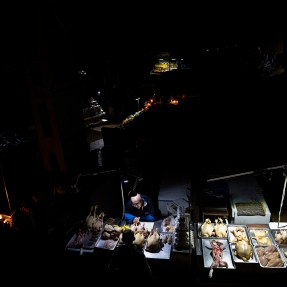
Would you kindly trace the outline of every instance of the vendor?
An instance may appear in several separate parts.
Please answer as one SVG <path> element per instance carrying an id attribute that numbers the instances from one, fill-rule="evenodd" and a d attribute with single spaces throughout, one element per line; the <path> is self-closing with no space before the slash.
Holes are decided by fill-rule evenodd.
<path id="1" fill-rule="evenodd" d="M 133 192 L 130 194 L 130 198 L 127 202 L 125 208 L 125 219 L 128 224 L 133 224 L 138 225 L 141 221 L 144 222 L 152 222 L 158 220 L 152 199 L 148 196 L 143 194 Z"/>

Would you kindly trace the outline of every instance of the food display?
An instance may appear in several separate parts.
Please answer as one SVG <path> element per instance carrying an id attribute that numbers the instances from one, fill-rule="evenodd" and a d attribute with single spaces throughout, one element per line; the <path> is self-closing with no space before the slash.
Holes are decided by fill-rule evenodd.
<path id="1" fill-rule="evenodd" d="M 287 244 L 287 229 L 275 229 L 277 230 L 272 230 L 272 235 L 274 239 L 277 244 Z"/>
<path id="2" fill-rule="evenodd" d="M 284 256 L 286 263 L 287 261 L 287 245 L 279 245 L 279 247 L 281 251 Z"/>
<path id="3" fill-rule="evenodd" d="M 234 244 L 233 255 L 240 259 L 244 262 L 248 262 L 252 260 L 250 259 L 253 259 L 253 248 L 249 240 L 247 239 L 243 239 L 239 240 Z"/>
<path id="4" fill-rule="evenodd" d="M 70 240 L 66 246 L 66 249 L 75 251 L 86 252 L 92 252 L 95 247 L 100 239 L 103 229 L 103 221 L 104 213 L 97 214 L 96 212 L 98 207 L 97 205 L 92 205 L 89 213 L 84 222 L 83 226 L 77 230 Z"/>
<path id="5" fill-rule="evenodd" d="M 257 262 L 256 258 L 254 254 L 253 246 L 250 241 L 247 230 L 247 227 L 243 225 L 229 225 L 228 228 L 228 238 L 231 245 L 231 250 L 233 257 L 234 261 L 237 263 L 255 263 Z"/>
<path id="6" fill-rule="evenodd" d="M 162 241 L 157 227 L 156 230 L 152 230 L 147 238 L 146 243 L 145 251 L 146 249 L 146 251 L 155 253 L 160 252 L 163 246 L 163 242 Z"/>
<path id="7" fill-rule="evenodd" d="M 259 245 L 255 246 L 256 255 L 258 259 L 260 266 L 264 268 L 285 268 L 286 266 L 286 261 L 285 261 L 281 252 L 277 246 L 273 244 L 272 244 L 268 246 L 261 246 Z"/>
<path id="8" fill-rule="evenodd" d="M 165 232 L 161 232 L 157 234 L 156 235 L 154 239 L 153 236 L 150 236 L 149 241 L 150 242 L 146 243 L 146 248 L 143 249 L 144 253 L 147 258 L 160 259 L 169 259 L 171 253 L 173 241 L 173 233 Z"/>
<path id="9" fill-rule="evenodd" d="M 140 222 L 137 224 L 132 224 L 130 225 L 130 229 L 134 231 L 136 233 L 140 232 L 141 233 L 148 233 L 153 229 L 154 223 L 155 222 Z M 150 234 L 146 234 L 147 237 Z"/>
<path id="10" fill-rule="evenodd" d="M 254 246 L 258 245 L 265 246 L 269 246 L 274 243 L 273 240 L 272 236 L 269 229 L 267 228 L 249 228 L 249 234 L 251 239 Z"/>
<path id="11" fill-rule="evenodd" d="M 173 216 L 169 216 L 165 218 L 164 218 L 162 222 L 161 227 L 163 232 L 173 232 L 175 228 L 175 220 Z"/>
<path id="12" fill-rule="evenodd" d="M 225 223 L 223 219 L 219 217 L 212 222 L 207 217 L 203 223 L 196 223 L 197 228 L 193 230 L 198 233 L 197 234 L 201 247 L 204 263 L 204 268 L 210 268 L 209 277 L 212 277 L 213 270 L 217 268 L 224 269 L 235 269 L 237 263 L 256 263 L 265 268 L 286 268 L 287 262 L 287 229 L 271 229 L 262 225 L 253 225 L 231 224 Z M 122 234 L 125 229 L 133 229 L 135 238 L 134 243 L 142 250 L 147 258 L 169 259 L 173 247 L 175 252 L 178 250 L 189 250 L 190 247 L 189 236 L 190 229 L 187 227 L 185 215 L 179 212 L 176 218 L 169 216 L 163 220 L 160 226 L 154 226 L 155 222 L 142 222 L 135 224 L 119 226 L 110 222 L 103 223 L 104 213 L 97 214 L 97 205 L 92 206 L 89 214 L 83 222 L 83 226 L 77 230 L 67 245 L 67 249 L 71 250 L 92 252 L 96 248 L 114 250 L 120 244 L 124 244 L 121 239 Z"/>
<path id="13" fill-rule="evenodd" d="M 235 265 L 231 256 L 230 248 L 229 245 L 228 240 L 224 239 L 202 239 L 202 247 L 204 262 L 204 267 L 212 269 L 216 268 L 233 269 L 235 268 Z"/>
<path id="14" fill-rule="evenodd" d="M 120 236 L 122 232 L 122 228 L 116 225 L 105 224 L 104 228 L 101 234 L 100 240 L 97 243 L 95 247 L 100 248 L 112 250 L 115 248 L 119 240 Z"/>
<path id="15" fill-rule="evenodd" d="M 97 205 L 92 205 L 90 211 L 90 212 L 86 218 L 85 223 L 87 229 L 91 231 L 99 232 L 101 231 L 103 227 L 103 222 L 104 214 L 102 211 L 98 216 L 96 212 L 98 207 Z"/>
<path id="16" fill-rule="evenodd" d="M 135 225 L 135 224 L 130 225 L 130 227 L 129 228 L 134 231 L 134 233 L 135 239 L 133 243 L 137 245 L 140 249 L 143 249 L 146 243 L 146 241 L 149 235 L 153 228 L 154 223 L 152 222 L 139 222 L 139 223 Z"/>
<path id="17" fill-rule="evenodd" d="M 221 221 L 217 221 L 214 225 L 208 218 L 202 225 L 198 224 L 198 231 L 202 234 L 198 237 L 201 239 L 204 264 L 204 268 L 210 268 L 209 276 L 212 276 L 213 268 L 222 268 L 224 269 L 235 268 L 237 263 L 256 263 L 265 268 L 286 268 L 287 260 L 287 244 L 280 244 L 283 240 L 285 233 L 278 230 L 272 230 L 268 227 L 248 226 L 245 225 L 227 224 L 227 238 L 215 238 L 215 229 L 216 223 L 220 228 Z M 204 235 L 213 235 L 210 237 L 204 237 Z M 213 231 L 210 227 L 214 227 Z M 217 235 L 222 236 L 222 233 Z"/>
<path id="18" fill-rule="evenodd" d="M 75 234 L 72 237 L 66 246 L 66 249 L 70 250 L 79 251 L 81 250 L 89 252 L 93 251 L 93 249 L 97 243 L 100 237 L 100 233 L 99 232 L 91 231 L 85 228 L 79 228 Z"/>
<path id="19" fill-rule="evenodd" d="M 207 218 L 204 223 L 200 226 L 200 230 L 199 235 L 202 237 L 211 237 L 215 235 L 214 228 L 214 226 L 209 218 Z"/>
<path id="20" fill-rule="evenodd" d="M 96 247 L 98 248 L 110 250 L 114 250 L 116 246 L 117 246 L 118 240 L 108 239 L 102 240 L 104 239 L 100 239 L 97 244 Z"/>
<path id="21" fill-rule="evenodd" d="M 230 243 L 235 243 L 242 240 L 249 240 L 249 237 L 247 231 L 247 227 L 244 225 L 229 225 L 228 228 L 228 236 Z"/>
<path id="22" fill-rule="evenodd" d="M 190 247 L 189 240 L 189 236 L 188 229 L 186 223 L 185 216 L 181 214 L 177 216 L 175 225 L 174 238 L 174 248 L 178 250 L 188 250 Z"/>
<path id="23" fill-rule="evenodd" d="M 199 222 L 198 228 L 199 232 L 198 233 L 199 237 L 204 238 L 227 238 L 227 225 L 224 223 L 222 218 L 217 218 L 213 224 L 209 218 L 206 218 L 203 224 L 199 225 L 201 224 Z"/>
<path id="24" fill-rule="evenodd" d="M 144 247 L 146 240 L 145 234 L 140 232 L 138 232 L 134 234 L 135 238 L 136 239 L 132 242 L 136 245 L 141 249 L 144 248 Z"/>
<path id="25" fill-rule="evenodd" d="M 165 244 L 169 244 L 170 246 L 173 242 L 173 235 L 169 233 L 161 233 L 162 237 L 162 242 Z"/>
<path id="26" fill-rule="evenodd" d="M 274 242 L 278 245 L 279 249 L 281 252 L 285 261 L 287 262 L 287 230 L 285 229 L 272 229 L 271 232 Z"/>
<path id="27" fill-rule="evenodd" d="M 227 227 L 225 223 L 224 223 L 222 218 L 217 218 L 219 219 L 215 219 L 215 223 L 214 228 L 215 237 L 224 238 L 228 237 L 227 236 Z"/>

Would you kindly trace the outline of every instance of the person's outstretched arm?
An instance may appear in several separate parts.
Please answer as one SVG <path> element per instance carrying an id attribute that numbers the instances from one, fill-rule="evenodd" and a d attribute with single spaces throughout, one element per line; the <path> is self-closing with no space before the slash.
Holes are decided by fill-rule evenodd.
<path id="1" fill-rule="evenodd" d="M 142 216 L 140 217 L 140 221 L 152 222 L 157 220 L 153 215 L 149 214 L 150 215 Z"/>
<path id="2" fill-rule="evenodd" d="M 125 221 L 129 224 L 133 224 L 133 223 L 135 216 L 130 213 L 125 213 L 124 216 Z"/>

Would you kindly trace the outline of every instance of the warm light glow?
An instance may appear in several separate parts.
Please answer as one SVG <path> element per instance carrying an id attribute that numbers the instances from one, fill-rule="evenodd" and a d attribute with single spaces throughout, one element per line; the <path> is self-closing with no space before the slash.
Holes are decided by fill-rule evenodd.
<path id="1" fill-rule="evenodd" d="M 0 222 L 3 224 L 9 224 L 10 226 L 11 228 L 13 224 L 13 220 L 11 215 L 0 214 Z"/>
<path id="2" fill-rule="evenodd" d="M 178 105 L 178 100 L 172 100 L 171 99 L 170 104 L 177 105 Z"/>
<path id="3" fill-rule="evenodd" d="M 171 95 L 170 102 L 169 103 L 174 105 L 178 105 L 178 100 L 173 98 Z"/>

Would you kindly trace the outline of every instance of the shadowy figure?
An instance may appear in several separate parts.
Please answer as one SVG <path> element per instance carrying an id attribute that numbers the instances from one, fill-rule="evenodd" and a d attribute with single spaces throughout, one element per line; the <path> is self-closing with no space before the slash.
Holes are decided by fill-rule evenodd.
<path id="1" fill-rule="evenodd" d="M 108 266 L 108 271 L 109 279 L 117 281 L 124 277 L 128 279 L 136 279 L 140 284 L 139 278 L 143 278 L 142 284 L 143 284 L 149 281 L 145 281 L 152 278 L 152 272 L 144 253 L 133 243 L 135 239 L 133 230 L 127 228 L 122 234 L 122 244 L 116 248 L 112 256 Z"/>

